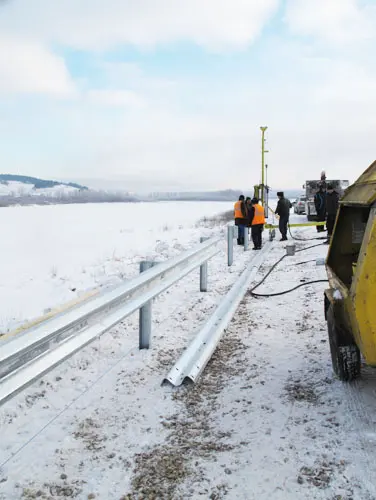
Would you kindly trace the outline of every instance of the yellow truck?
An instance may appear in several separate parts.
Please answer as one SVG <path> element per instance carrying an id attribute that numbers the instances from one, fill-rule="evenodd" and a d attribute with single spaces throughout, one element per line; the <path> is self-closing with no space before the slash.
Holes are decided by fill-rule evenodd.
<path id="1" fill-rule="evenodd" d="M 330 286 L 325 292 L 325 316 L 327 323 L 333 370 L 340 380 L 350 381 L 360 375 L 362 355 L 367 365 L 376 366 L 376 160 L 359 178 L 354 184 L 347 188 L 340 202 L 334 230 L 327 257 L 326 266 Z"/>

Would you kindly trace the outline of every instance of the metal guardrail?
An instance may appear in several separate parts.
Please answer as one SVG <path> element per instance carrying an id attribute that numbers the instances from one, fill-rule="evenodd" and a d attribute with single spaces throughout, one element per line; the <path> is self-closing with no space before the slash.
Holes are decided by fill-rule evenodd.
<path id="1" fill-rule="evenodd" d="M 224 331 L 227 327 L 241 302 L 252 281 L 270 249 L 271 245 L 271 241 L 267 241 L 262 250 L 251 262 L 227 294 L 222 300 L 212 315 L 170 371 L 162 383 L 167 382 L 175 386 L 181 385 L 185 379 L 190 379 L 193 383 L 198 379 L 211 357 L 219 342 Z"/>
<path id="2" fill-rule="evenodd" d="M 1 342 L 0 357 L 0 405 L 6 401 L 75 353 L 133 313 L 140 309 L 139 348 L 149 348 L 151 329 L 151 301 L 174 284 L 200 266 L 200 290 L 207 291 L 207 270 L 206 263 L 220 251 L 217 246 L 222 238 L 211 238 L 174 258 L 162 263 L 142 265 L 141 274 L 120 287 L 96 297 L 85 303 L 44 322 L 33 328 L 24 331 L 17 336 Z"/>

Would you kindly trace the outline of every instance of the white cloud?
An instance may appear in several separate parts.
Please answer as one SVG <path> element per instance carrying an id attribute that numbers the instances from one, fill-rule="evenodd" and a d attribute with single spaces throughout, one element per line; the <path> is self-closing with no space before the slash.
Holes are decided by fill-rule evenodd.
<path id="1" fill-rule="evenodd" d="M 147 75 L 134 66 L 125 79 L 132 89 L 135 82 L 142 82 L 147 107 L 129 106 L 129 93 L 112 94 L 112 90 L 87 94 L 91 99 L 78 99 L 69 106 L 58 104 L 40 107 L 25 121 L 25 111 L 12 112 L 13 127 L 4 121 L 3 139 L 10 133 L 24 144 L 24 150 L 29 151 L 30 127 L 33 132 L 32 142 L 40 147 L 37 155 L 30 153 L 22 166 L 17 155 L 7 157 L 2 147 L 1 163 L 10 166 L 7 170 L 63 178 L 106 177 L 116 179 L 119 186 L 130 189 L 152 188 L 210 189 L 237 187 L 250 190 L 259 180 L 260 150 L 260 124 L 268 124 L 269 171 L 271 187 L 299 187 L 305 179 L 317 175 L 324 167 L 330 176 L 354 179 L 374 158 L 374 141 L 376 96 L 372 91 L 372 67 L 357 66 L 354 62 L 310 57 L 305 49 L 286 51 L 281 67 L 269 64 L 274 60 L 264 53 L 272 76 L 261 73 L 256 80 L 251 75 L 223 80 L 219 73 L 214 80 L 192 75 L 190 82 L 176 80 L 173 86 L 174 96 L 167 100 L 168 86 L 147 87 Z M 277 42 L 270 50 L 279 58 Z M 116 84 L 116 67 L 111 67 L 114 79 L 111 84 Z M 53 150 L 44 146 L 45 142 L 54 144 Z M 119 79 L 119 88 L 124 89 L 124 79 Z M 293 74 L 285 68 L 294 68 Z"/>
<path id="2" fill-rule="evenodd" d="M 357 0 L 288 0 L 286 8 L 285 19 L 289 27 L 295 34 L 313 36 L 317 36 L 327 41 L 339 44 L 363 41 L 375 38 L 376 35 L 375 31 L 376 9 L 372 2 L 365 3 Z"/>
<path id="3" fill-rule="evenodd" d="M 146 101 L 134 92 L 125 90 L 114 90 L 108 89 L 106 90 L 90 90 L 87 94 L 88 100 L 94 104 L 98 104 L 106 106 L 118 106 L 133 107 L 138 108 L 146 106 Z"/>
<path id="4" fill-rule="evenodd" d="M 231 47 L 245 47 L 257 37 L 265 24 L 278 6 L 280 0 L 118 0 L 16 0 L 2 7 L 0 22 L 0 33 L 20 33 L 27 36 L 37 36 L 47 41 L 61 43 L 75 48 L 86 49 L 103 50 L 125 44 L 129 44 L 147 47 L 160 43 L 166 43 L 178 41 L 190 41 L 214 50 Z"/>
<path id="5" fill-rule="evenodd" d="M 14 94 L 15 93 L 36 93 L 51 94 L 57 96 L 72 96 L 75 92 L 75 86 L 68 72 L 63 59 L 56 56 L 42 45 L 32 40 L 26 40 L 22 38 L 8 37 L 0 36 L 0 93 Z"/>
<path id="6" fill-rule="evenodd" d="M 376 78 L 376 61 L 373 54 L 373 43 L 366 43 L 376 30 L 368 28 L 375 20 L 371 10 L 366 11 L 350 0 L 330 1 L 288 0 L 285 21 L 293 34 L 308 35 L 305 39 L 268 37 L 258 47 L 256 57 L 249 51 L 244 57 L 242 65 L 216 55 L 207 68 L 198 72 L 194 66 L 184 77 L 171 66 L 148 69 L 147 63 L 104 62 L 99 54 L 91 54 L 91 64 L 101 77 L 100 89 L 90 81 L 90 74 L 84 75 L 79 98 L 67 103 L 38 100 L 38 105 L 26 111 L 22 105 L 12 101 L 0 118 L 0 158 L 7 170 L 51 177 L 107 177 L 119 180 L 123 178 L 127 187 L 151 185 L 212 189 L 230 187 L 251 188 L 259 179 L 260 149 L 260 124 L 268 124 L 270 180 L 273 187 L 300 186 L 306 178 L 318 175 L 323 168 L 333 177 L 346 177 L 352 180 L 374 159 L 374 141 L 376 96 L 373 89 Z M 63 60 L 46 49 L 54 43 L 103 51 L 109 47 L 122 47 L 126 43 L 144 46 L 188 39 L 209 49 L 242 48 L 254 40 L 277 5 L 278 1 L 172 0 L 79 0 L 16 0 L 1 9 L 0 34 L 12 33 L 10 53 L 0 51 L 0 89 L 68 95 L 75 89 Z M 23 146 L 23 151 L 17 152 L 5 148 L 16 138 Z"/>
<path id="7" fill-rule="evenodd" d="M 376 102 L 376 97 L 375 93 L 376 85 L 376 65 L 374 64 L 370 67 L 365 67 L 356 62 L 348 61 L 331 61 L 325 73 L 322 74 L 322 85 L 318 86 L 316 90 L 316 95 L 321 101 L 329 103 L 342 103 L 343 107 L 359 106 L 363 103 L 370 109 L 371 105 Z M 373 119 L 372 114 L 368 117 Z M 366 115 L 363 119 L 367 119 Z"/>
<path id="8" fill-rule="evenodd" d="M 137 89 L 148 90 L 157 90 L 159 91 L 164 90 L 171 91 L 175 85 L 175 80 L 164 77 L 157 77 L 146 74 L 144 70 L 142 70 L 139 64 L 120 61 L 115 62 L 99 61 L 97 66 L 104 74 L 109 85 L 114 86 L 121 84 L 126 85 L 131 85 Z"/>

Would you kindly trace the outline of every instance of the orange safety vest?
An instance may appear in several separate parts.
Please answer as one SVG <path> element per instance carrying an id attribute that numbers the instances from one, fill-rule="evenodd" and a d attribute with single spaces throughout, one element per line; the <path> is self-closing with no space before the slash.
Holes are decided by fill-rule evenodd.
<path id="1" fill-rule="evenodd" d="M 234 218 L 237 219 L 243 219 L 245 218 L 241 209 L 241 207 L 243 202 L 239 200 L 234 205 Z"/>
<path id="2" fill-rule="evenodd" d="M 261 205 L 257 204 L 253 206 L 253 207 L 255 211 L 254 216 L 252 221 L 252 225 L 266 224 L 265 223 L 265 213 L 264 209 Z"/>

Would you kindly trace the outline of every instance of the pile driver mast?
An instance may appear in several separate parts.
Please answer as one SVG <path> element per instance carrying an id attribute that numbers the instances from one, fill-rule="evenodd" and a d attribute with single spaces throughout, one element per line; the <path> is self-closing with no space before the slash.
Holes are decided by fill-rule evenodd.
<path id="1" fill-rule="evenodd" d="M 265 162 L 265 154 L 269 152 L 269 151 L 265 149 L 265 133 L 268 127 L 266 126 L 261 126 L 260 129 L 262 133 L 261 144 L 261 184 L 254 186 L 254 196 L 260 199 L 261 203 L 265 210 L 265 216 L 268 217 L 268 199 L 269 187 L 267 184 L 267 169 L 268 165 Z"/>

